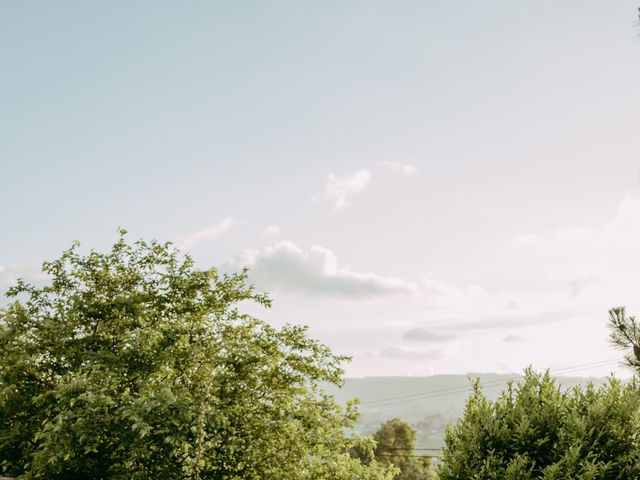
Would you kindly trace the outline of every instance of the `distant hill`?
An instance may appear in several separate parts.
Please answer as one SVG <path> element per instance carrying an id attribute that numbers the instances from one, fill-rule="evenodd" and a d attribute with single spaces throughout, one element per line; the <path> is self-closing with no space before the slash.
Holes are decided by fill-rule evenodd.
<path id="1" fill-rule="evenodd" d="M 472 379 L 479 378 L 488 398 L 495 399 L 506 386 L 509 381 L 521 379 L 521 375 L 513 374 L 472 373 L 465 375 L 438 375 L 426 377 L 371 377 L 347 380 L 342 388 L 328 387 L 327 391 L 343 404 L 348 400 L 358 397 L 361 402 L 359 409 L 362 415 L 357 429 L 364 434 L 373 433 L 381 423 L 388 419 L 396 417 L 409 422 L 418 433 L 417 446 L 425 448 L 442 447 L 442 436 L 446 425 L 454 423 L 463 412 L 466 400 L 471 390 L 470 386 Z M 606 378 L 556 377 L 557 382 L 565 389 L 591 382 L 595 385 L 600 385 L 606 382 Z"/>

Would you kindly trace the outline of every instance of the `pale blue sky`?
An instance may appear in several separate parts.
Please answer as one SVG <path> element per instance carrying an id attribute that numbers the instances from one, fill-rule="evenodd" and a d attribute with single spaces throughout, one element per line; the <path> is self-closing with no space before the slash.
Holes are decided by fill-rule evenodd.
<path id="1" fill-rule="evenodd" d="M 130 2 L 2 2 L 0 8 L 0 200 L 3 206 L 0 245 L 0 283 L 7 283 L 79 239 L 88 247 L 104 248 L 114 240 L 117 226 L 126 226 L 133 236 L 179 241 L 202 263 L 230 268 L 251 263 L 261 286 L 275 292 L 276 308 L 266 318 L 310 324 L 313 333 L 340 351 L 355 355 L 351 375 L 518 369 L 531 362 L 540 367 L 558 367 L 617 357 L 606 343 L 606 308 L 623 302 L 640 313 L 636 274 L 640 266 L 640 206 L 638 177 L 640 173 L 640 29 L 636 21 L 637 1 L 402 1 Z M 549 344 L 548 337 L 561 338 L 578 326 L 590 348 L 576 351 Z M 418 327 L 448 342 L 413 341 L 403 334 Z M 464 330 L 464 325 L 477 321 L 493 327 Z M 348 206 L 335 208 L 341 187 Z M 263 234 L 269 224 L 278 225 L 279 233 Z"/>

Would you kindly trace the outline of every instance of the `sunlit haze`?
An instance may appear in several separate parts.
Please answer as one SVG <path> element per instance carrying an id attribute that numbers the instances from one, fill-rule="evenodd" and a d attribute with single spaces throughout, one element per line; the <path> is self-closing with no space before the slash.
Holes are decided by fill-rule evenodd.
<path id="1" fill-rule="evenodd" d="M 311 335 L 353 359 L 345 368 L 349 377 L 480 372 L 518 372 L 528 365 L 556 370 L 578 367 L 571 375 L 630 374 L 616 363 L 623 355 L 610 346 L 606 324 L 610 307 L 626 306 L 630 314 L 640 315 L 640 43 L 636 0 L 602 1 L 588 0 L 521 2 L 491 0 L 483 2 L 384 1 L 172 2 L 3 2 L 0 6 L 0 141 L 1 183 L 0 288 L 4 290 L 20 276 L 39 283 L 39 266 L 79 239 L 83 248 L 106 249 L 116 239 L 118 226 L 127 228 L 129 238 L 169 240 L 194 257 L 200 267 L 216 266 L 227 273 L 249 266 L 251 282 L 274 298 L 272 309 L 245 308 L 275 325 L 308 324 Z"/>

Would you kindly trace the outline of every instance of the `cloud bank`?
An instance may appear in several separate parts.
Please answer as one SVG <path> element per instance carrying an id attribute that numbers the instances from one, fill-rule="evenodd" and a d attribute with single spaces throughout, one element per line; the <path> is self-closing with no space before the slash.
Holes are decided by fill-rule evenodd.
<path id="1" fill-rule="evenodd" d="M 631 254 L 638 254 L 640 241 L 640 196 L 634 195 L 627 195 L 620 203 L 612 219 L 599 227 L 591 228 L 577 226 L 541 233 L 532 233 L 519 236 L 509 245 L 513 248 L 525 250 L 534 250 L 546 252 L 560 251 L 574 255 L 587 254 L 595 254 L 610 255 L 618 253 Z"/>
<path id="2" fill-rule="evenodd" d="M 419 289 L 416 285 L 396 277 L 383 276 L 372 272 L 357 272 L 340 266 L 334 252 L 321 246 L 314 246 L 306 251 L 291 242 L 283 242 L 258 250 L 245 250 L 231 263 L 235 267 L 249 267 L 251 281 L 259 288 L 271 291 L 285 291 L 318 296 L 329 296 L 356 299 L 395 296 L 406 296 L 414 294 Z"/>
<path id="3" fill-rule="evenodd" d="M 610 220 L 592 227 L 574 226 L 566 228 L 518 236 L 508 244 L 514 260 L 524 269 L 546 269 L 545 281 L 547 289 L 563 290 L 563 295 L 593 306 L 600 305 L 605 302 L 629 302 L 636 298 L 634 278 L 640 266 L 640 195 L 627 195 L 622 199 Z"/>

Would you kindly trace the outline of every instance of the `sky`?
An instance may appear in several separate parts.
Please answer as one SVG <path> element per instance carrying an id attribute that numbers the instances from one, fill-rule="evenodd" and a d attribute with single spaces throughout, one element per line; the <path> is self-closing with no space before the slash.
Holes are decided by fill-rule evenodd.
<path id="1" fill-rule="evenodd" d="M 553 371 L 577 366 L 576 375 L 630 374 L 615 363 L 622 355 L 610 347 L 606 325 L 609 307 L 622 306 L 640 316 L 640 33 L 636 0 L 438 1 L 167 1 L 57 2 L 8 0 L 0 3 L 0 288 L 5 289 L 19 276 L 37 281 L 40 262 L 55 258 L 76 239 L 87 249 L 107 249 L 117 238 L 117 227 L 126 227 L 130 238 L 169 240 L 195 257 L 199 266 L 234 271 L 249 265 L 253 284 L 273 296 L 273 309 L 249 311 L 275 325 L 306 324 L 311 335 L 353 359 L 346 367 L 348 377 L 479 372 L 517 372 L 528 365 Z"/>

